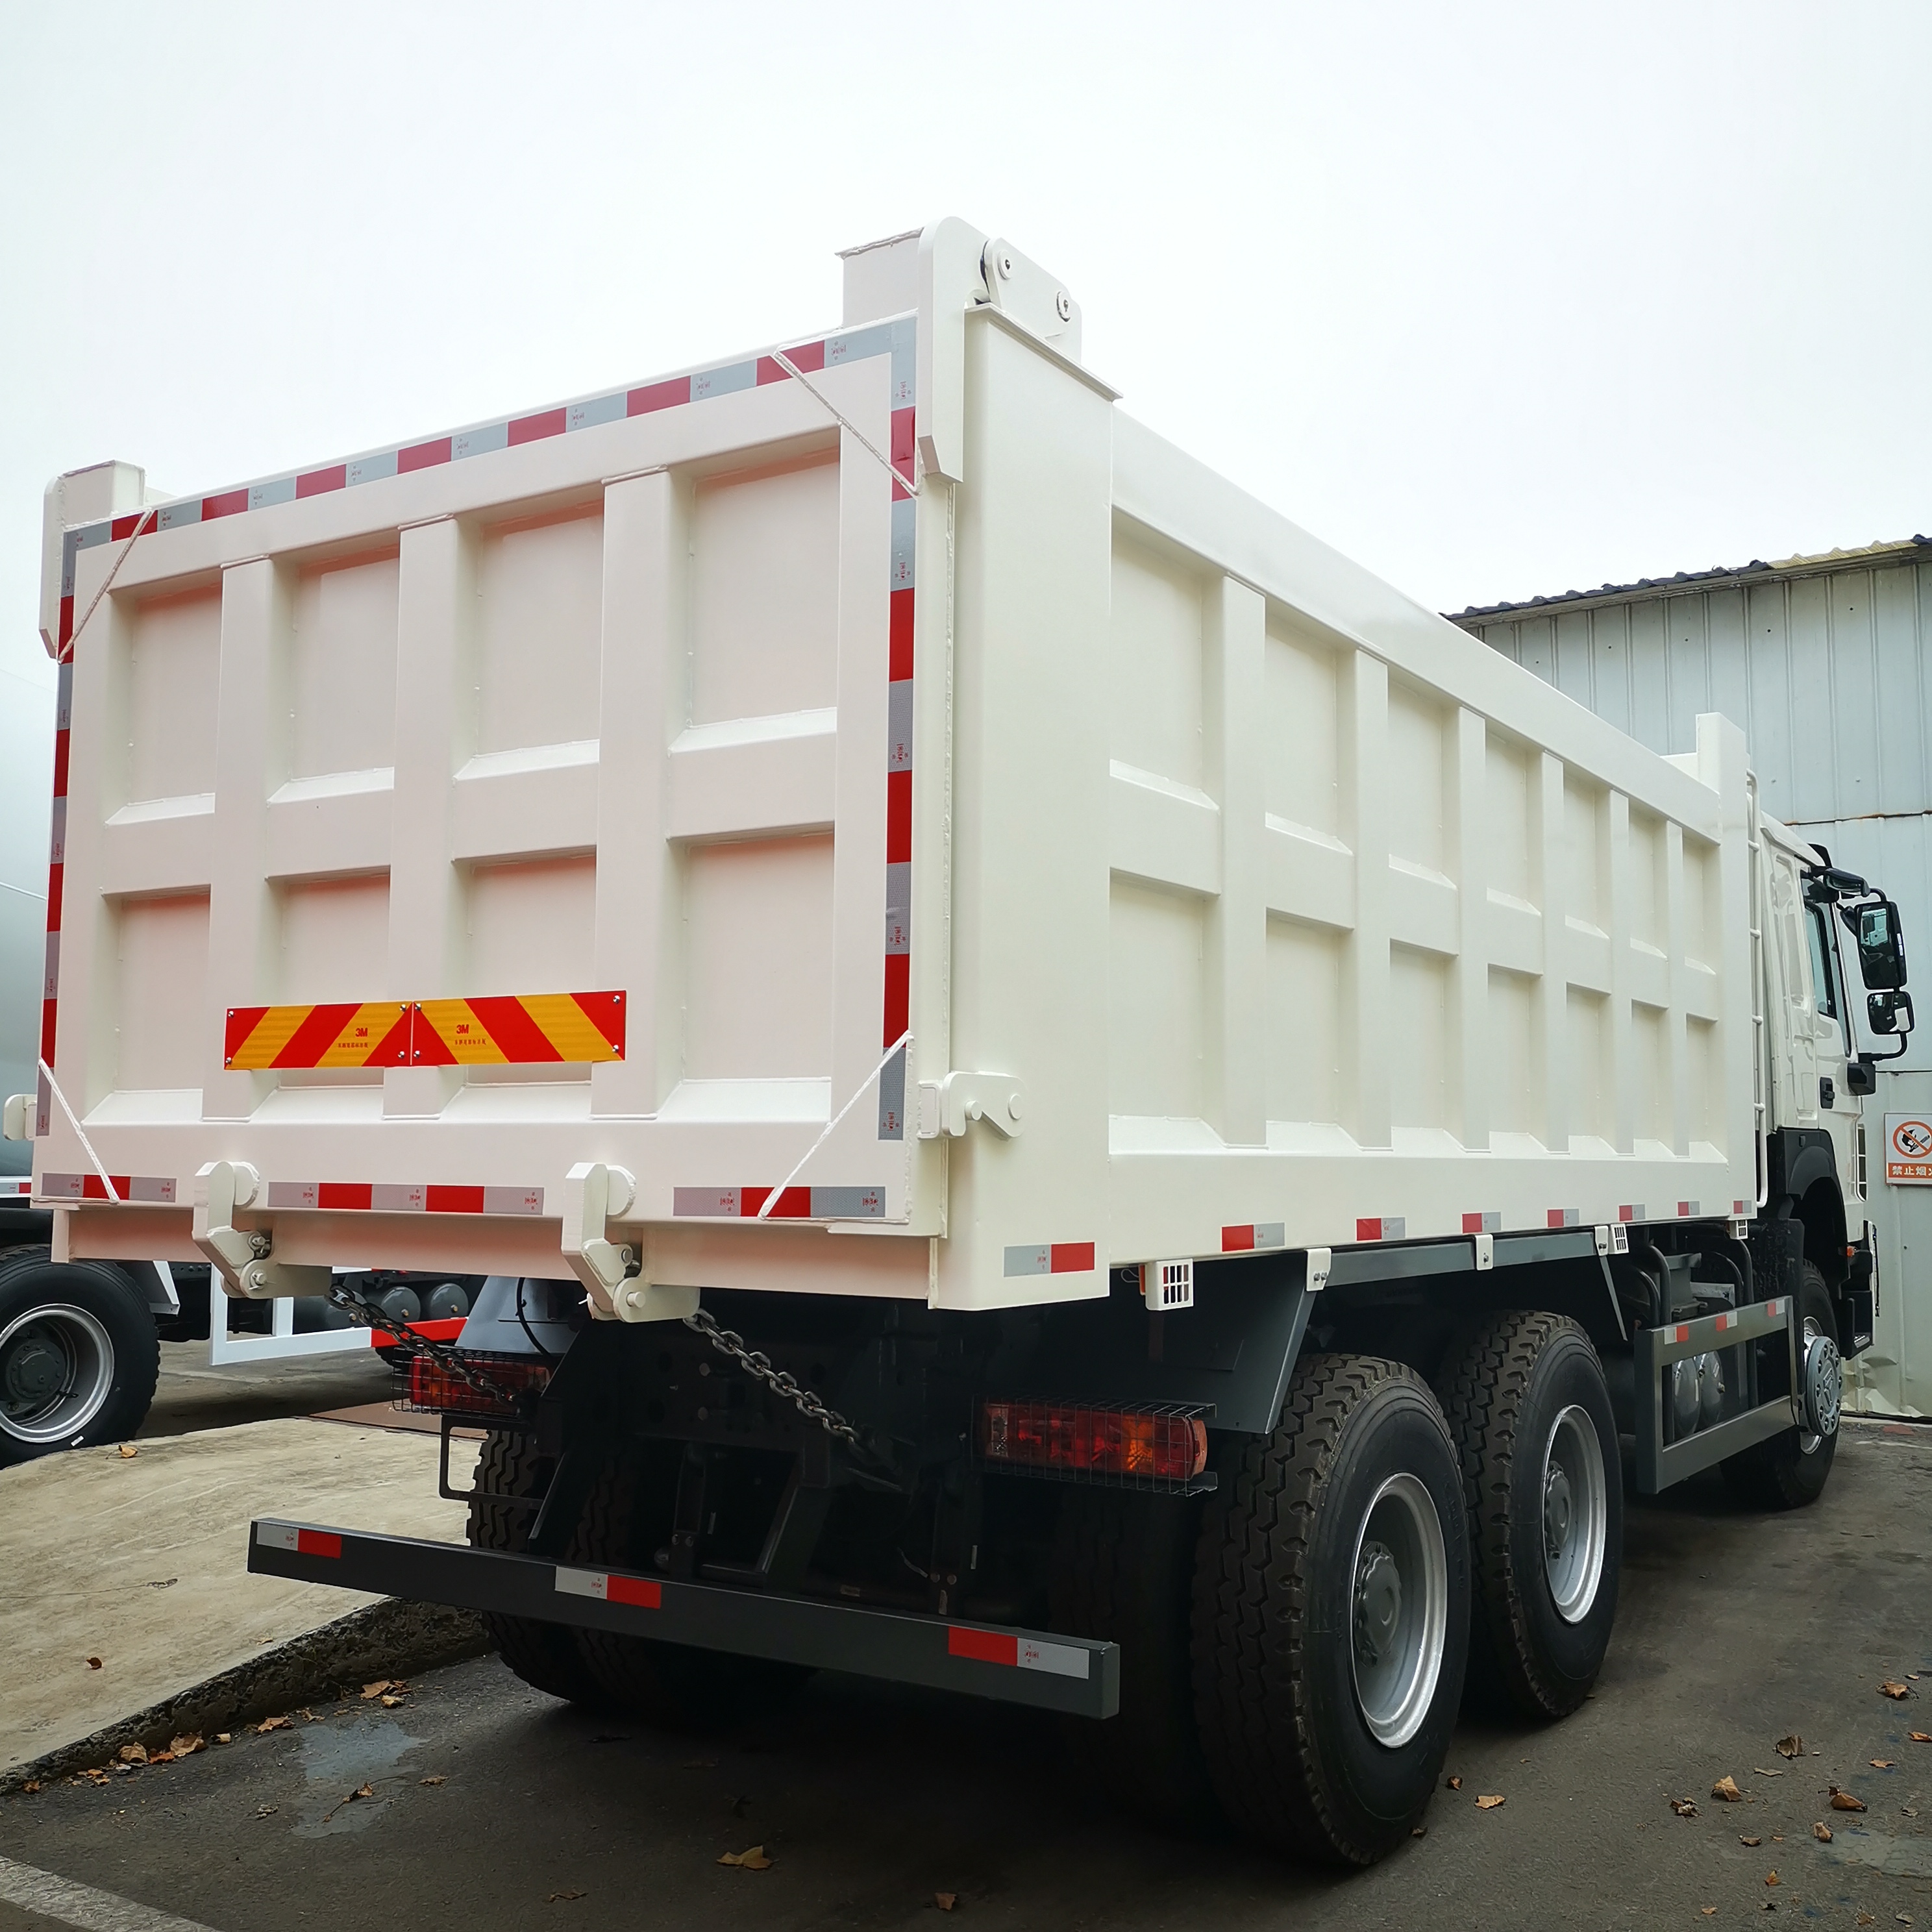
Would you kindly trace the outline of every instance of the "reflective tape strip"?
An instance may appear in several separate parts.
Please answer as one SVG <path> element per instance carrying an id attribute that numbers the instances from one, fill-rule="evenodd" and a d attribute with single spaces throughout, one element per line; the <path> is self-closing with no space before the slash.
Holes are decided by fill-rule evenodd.
<path id="1" fill-rule="evenodd" d="M 1022 1636 L 1008 1632 L 948 1626 L 948 1654 L 953 1657 L 1005 1666 L 1031 1670 L 1084 1680 L 1090 1676 L 1090 1653 L 1084 1648 Z"/>
<path id="2" fill-rule="evenodd" d="M 1700 1203 L 1694 1201 L 1679 1201 L 1677 1204 L 1677 1214 L 1681 1217 L 1690 1218 L 1696 1216 L 1700 1212 Z"/>
<path id="3" fill-rule="evenodd" d="M 1009 1277 L 1092 1271 L 1095 1265 L 1095 1244 L 1090 1242 L 1006 1246 L 1004 1255 L 1004 1274 Z"/>
<path id="4" fill-rule="evenodd" d="M 559 1565 L 554 1571 L 554 1583 L 556 1592 L 654 1610 L 662 1607 L 662 1587 L 656 1580 L 567 1568 Z"/>
<path id="5" fill-rule="evenodd" d="M 539 1216 L 544 1212 L 544 1190 L 540 1186 L 500 1186 L 455 1184 L 272 1180 L 268 1184 L 267 1205 L 272 1210 L 323 1212 L 366 1211 L 392 1213 Z"/>
<path id="6" fill-rule="evenodd" d="M 883 1186 L 786 1187 L 765 1219 L 837 1220 L 884 1219 L 886 1196 Z M 677 1218 L 757 1219 L 772 1190 L 764 1186 L 720 1188 L 674 1187 L 673 1215 Z"/>
<path id="7" fill-rule="evenodd" d="M 1406 1236 L 1406 1216 L 1384 1216 L 1378 1218 L 1358 1218 L 1356 1240 L 1361 1242 L 1401 1240 Z"/>
<path id="8" fill-rule="evenodd" d="M 1281 1223 L 1224 1226 L 1222 1231 L 1222 1251 L 1225 1253 L 1280 1247 L 1285 1244 L 1285 1225 Z"/>
<path id="9" fill-rule="evenodd" d="M 1551 1208 L 1546 1211 L 1546 1226 L 1552 1229 L 1574 1227 L 1580 1224 L 1580 1211 L 1575 1208 Z"/>
<path id="10" fill-rule="evenodd" d="M 33 1185 L 31 1178 L 0 1180 L 0 1198 L 31 1196 Z"/>
<path id="11" fill-rule="evenodd" d="M 1501 1230 L 1502 1216 L 1499 1211 L 1482 1210 L 1475 1212 L 1466 1212 L 1462 1216 L 1462 1232 L 1470 1234 L 1498 1232 Z"/>
<path id="12" fill-rule="evenodd" d="M 412 1010 L 405 1002 L 382 1002 L 237 1007 L 227 1010 L 224 1036 L 224 1066 L 236 1070 L 306 1069 L 407 1065 Z"/>
<path id="13" fill-rule="evenodd" d="M 256 1525 L 256 1542 L 262 1546 L 328 1558 L 339 1558 L 342 1554 L 342 1538 L 339 1533 L 301 1528 L 294 1525 L 262 1521 Z"/>
<path id="14" fill-rule="evenodd" d="M 175 1204 L 178 1198 L 178 1181 L 173 1178 L 111 1175 L 115 1196 L 109 1195 L 106 1182 L 99 1173 L 70 1174 L 48 1172 L 40 1177 L 38 1197 L 50 1201 L 82 1201 L 106 1202 L 116 1198 L 122 1204 Z M 24 1191 L 31 1184 L 22 1183 Z"/>
<path id="15" fill-rule="evenodd" d="M 410 1044 L 410 1064 L 421 1065 L 594 1064 L 622 1060 L 625 1054 L 626 999 L 621 990 L 591 992 L 440 1000 L 418 1003 Z"/>
<path id="16" fill-rule="evenodd" d="M 1628 1222 L 1642 1221 L 1646 1215 L 1642 1204 L 1626 1204 L 1620 1206 L 1618 1210 L 1618 1216 L 1620 1222 Z"/>

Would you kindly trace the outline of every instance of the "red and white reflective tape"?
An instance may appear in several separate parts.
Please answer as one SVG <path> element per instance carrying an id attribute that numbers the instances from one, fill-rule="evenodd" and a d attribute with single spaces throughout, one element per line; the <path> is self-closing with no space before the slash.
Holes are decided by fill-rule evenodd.
<path id="1" fill-rule="evenodd" d="M 884 1187 L 794 1186 L 782 1189 L 770 1210 L 763 1212 L 774 1190 L 770 1187 L 754 1186 L 721 1188 L 674 1187 L 673 1214 L 676 1218 L 839 1220 L 884 1219 L 885 1197 Z"/>
<path id="2" fill-rule="evenodd" d="M 338 1560 L 342 1556 L 342 1538 L 339 1533 L 303 1528 L 292 1525 L 262 1521 L 256 1525 L 256 1542 L 262 1546 Z"/>
<path id="3" fill-rule="evenodd" d="M 0 1179 L 0 1202 L 20 1198 L 31 1197 L 34 1186 L 30 1178 Z"/>
<path id="4" fill-rule="evenodd" d="M 948 1654 L 952 1657 L 992 1664 L 1034 1670 L 1084 1680 L 1090 1676 L 1090 1653 L 1085 1648 L 1019 1636 L 1012 1632 L 954 1625 L 948 1627 Z"/>
<path id="5" fill-rule="evenodd" d="M 554 1587 L 556 1592 L 649 1610 L 662 1609 L 662 1594 L 661 1584 L 655 1580 L 628 1575 L 568 1568 L 559 1565 L 554 1570 Z"/>
<path id="6" fill-rule="evenodd" d="M 1466 1234 L 1492 1234 L 1502 1231 L 1502 1216 L 1499 1211 L 1482 1210 L 1463 1213 L 1461 1220 L 1462 1232 Z"/>
<path id="7" fill-rule="evenodd" d="M 1711 1317 L 1714 1323 L 1714 1333 L 1724 1333 L 1738 1325 L 1745 1311 L 1738 1309 Z M 1662 1331 L 1667 1343 L 1684 1344 L 1690 1340 L 1692 1324 L 1678 1324 Z M 1782 1298 L 1761 1304 L 1766 1317 L 1776 1321 L 1783 1315 L 1786 1304 Z"/>
<path id="8" fill-rule="evenodd" d="M 1224 1226 L 1222 1230 L 1222 1252 L 1228 1253 L 1278 1248 L 1285 1246 L 1285 1223 L 1269 1223 Z"/>
<path id="9" fill-rule="evenodd" d="M 1358 1242 L 1399 1240 L 1406 1238 L 1406 1217 L 1399 1216 L 1376 1218 L 1358 1218 L 1356 1238 Z"/>
<path id="10" fill-rule="evenodd" d="M 116 1198 L 123 1204 L 176 1204 L 180 1198 L 178 1183 L 174 1178 L 110 1175 L 115 1195 L 110 1196 L 106 1180 L 98 1173 L 73 1174 L 47 1172 L 41 1176 L 38 1192 L 40 1199 L 59 1202 L 80 1201 L 106 1202 Z"/>
<path id="11" fill-rule="evenodd" d="M 1680 1218 L 1694 1218 L 1697 1216 L 1700 1211 L 1700 1204 L 1695 1201 L 1679 1201 L 1676 1204 L 1676 1213 Z"/>
<path id="12" fill-rule="evenodd" d="M 1623 1204 L 1617 1210 L 1618 1221 L 1627 1223 L 1640 1222 L 1645 1218 L 1645 1208 L 1643 1204 Z"/>
<path id="13" fill-rule="evenodd" d="M 1736 1199 L 1732 1202 L 1732 1214 L 1733 1218 L 1748 1216 L 1750 1211 L 1750 1204 L 1742 1199 Z"/>
<path id="14" fill-rule="evenodd" d="M 1557 1229 L 1576 1227 L 1581 1224 L 1580 1210 L 1573 1208 L 1553 1208 L 1546 1210 L 1546 1226 L 1550 1229 Z"/>
<path id="15" fill-rule="evenodd" d="M 491 1215 L 541 1216 L 544 1211 L 544 1190 L 541 1187 L 528 1187 L 392 1184 L 270 1181 L 266 1204 L 271 1210 Z"/>
<path id="16" fill-rule="evenodd" d="M 1093 1271 L 1096 1264 L 1096 1244 L 1090 1241 L 1007 1246 L 1004 1250 L 1004 1275 L 1009 1278 Z"/>

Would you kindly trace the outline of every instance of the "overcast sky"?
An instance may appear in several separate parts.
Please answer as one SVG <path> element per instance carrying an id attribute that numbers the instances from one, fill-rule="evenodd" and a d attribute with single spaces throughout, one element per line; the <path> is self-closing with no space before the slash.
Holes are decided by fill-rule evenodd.
<path id="1" fill-rule="evenodd" d="M 1932 386 L 1926 383 L 1932 10 L 1923 0 L 1820 4 L 1204 5 L 698 6 L 124 4 L 0 1 L 0 673 L 50 682 L 35 630 L 41 489 L 52 472 L 119 456 L 172 493 L 200 491 L 800 334 L 838 316 L 838 248 L 954 213 L 1010 239 L 1066 281 L 1085 308 L 1086 358 L 1137 415 L 1297 520 L 1439 608 L 1907 535 L 1932 525 Z"/>

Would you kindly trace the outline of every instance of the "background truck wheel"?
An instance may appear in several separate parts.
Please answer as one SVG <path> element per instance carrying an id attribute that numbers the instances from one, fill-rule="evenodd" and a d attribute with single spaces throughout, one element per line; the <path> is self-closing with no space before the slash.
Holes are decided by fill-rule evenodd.
<path id="1" fill-rule="evenodd" d="M 1822 1426 L 1791 1430 L 1728 1459 L 1719 1466 L 1732 1495 L 1748 1507 L 1789 1510 L 1816 1502 L 1828 1479 L 1838 1441 L 1841 1372 L 1836 1348 L 1837 1323 L 1828 1291 L 1820 1270 L 1807 1260 L 1799 1293 L 1801 1396 L 1808 1377 L 1814 1384 L 1810 1408 Z"/>
<path id="2" fill-rule="evenodd" d="M 44 1246 L 16 1247 L 0 1260 L 0 1465 L 18 1462 L 56 1450 L 126 1440 L 138 1429 L 153 1398 L 159 1367 L 159 1338 L 145 1298 L 122 1269 L 101 1262 L 54 1264 Z"/>
<path id="3" fill-rule="evenodd" d="M 1462 1489 L 1453 1445 L 1437 1403 L 1421 1378 L 1403 1365 L 1370 1358 L 1334 1354 L 1306 1358 L 1296 1368 L 1275 1430 L 1244 1448 L 1204 1515 L 1193 1619 L 1196 1708 L 1210 1777 L 1224 1809 L 1244 1827 L 1277 1849 L 1328 1862 L 1366 1865 L 1395 1848 L 1421 1818 L 1444 1762 L 1463 1684 L 1468 1624 L 1468 1554 Z"/>
<path id="4" fill-rule="evenodd" d="M 812 1674 L 804 1666 L 603 1631 L 580 1629 L 575 1634 L 580 1658 L 608 1700 L 644 1722 L 670 1731 L 692 1732 L 727 1728 L 783 1706 Z M 611 1459 L 600 1474 L 571 1548 L 572 1559 L 649 1574 L 658 1568 L 654 1552 L 668 1542 L 676 1496 L 677 1444 L 658 1444 L 638 1455 Z"/>
<path id="5" fill-rule="evenodd" d="M 1120 1705 L 1117 1717 L 1106 1722 L 1069 1718 L 1064 1726 L 1068 1749 L 1093 1788 L 1107 1791 L 1122 1808 L 1151 1823 L 1182 1826 L 1205 1822 L 1216 1812 L 1193 1708 L 1190 1658 L 1191 1605 L 1202 1507 L 1198 1498 L 1070 1487 L 1062 1498 L 1050 1585 L 1050 1628 L 1072 1635 L 1112 1640 L 1121 1646 Z"/>
<path id="6" fill-rule="evenodd" d="M 605 1702 L 601 1686 L 584 1660 L 569 1627 L 484 1612 L 484 1621 L 505 1664 L 520 1680 L 549 1696 L 592 1706 Z M 477 1466 L 476 1487 L 506 1496 L 530 1496 L 542 1490 L 550 1473 L 550 1461 L 537 1455 L 533 1437 L 524 1431 L 493 1431 L 486 1437 Z M 535 1509 L 472 1500 L 470 1510 L 466 1539 L 472 1547 L 514 1552 L 523 1550 L 536 1514 Z"/>
<path id="7" fill-rule="evenodd" d="M 1578 1708 L 1594 1682 L 1609 1645 L 1618 1598 L 1622 1536 L 1622 1471 L 1616 1428 L 1601 1365 L 1588 1337 L 1574 1321 L 1552 1313 L 1514 1312 L 1490 1317 L 1449 1350 L 1438 1390 L 1462 1467 L 1472 1566 L 1470 1681 L 1488 1700 L 1532 1717 L 1558 1718 Z"/>

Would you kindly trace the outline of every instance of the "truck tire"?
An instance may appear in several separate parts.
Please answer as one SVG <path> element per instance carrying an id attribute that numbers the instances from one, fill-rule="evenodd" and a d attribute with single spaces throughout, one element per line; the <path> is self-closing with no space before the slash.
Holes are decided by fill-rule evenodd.
<path id="1" fill-rule="evenodd" d="M 159 1338 L 146 1299 L 123 1270 L 106 1262 L 53 1264 L 45 1246 L 16 1246 L 0 1259 L 0 1466 L 16 1463 L 58 1450 L 125 1441 L 138 1430 L 152 1402 L 159 1373 Z"/>
<path id="2" fill-rule="evenodd" d="M 1840 1379 L 1836 1352 L 1837 1324 L 1829 1292 L 1820 1270 L 1809 1260 L 1804 1262 L 1798 1301 L 1803 1336 L 1801 1344 L 1801 1376 L 1805 1372 L 1813 1350 L 1822 1344 L 1831 1354 L 1819 1363 L 1827 1383 L 1824 1430 L 1793 1429 L 1754 1446 L 1719 1465 L 1732 1498 L 1750 1508 L 1778 1510 L 1802 1507 L 1817 1501 L 1828 1478 L 1837 1446 Z"/>
<path id="3" fill-rule="evenodd" d="M 580 1658 L 608 1700 L 644 1723 L 667 1731 L 690 1733 L 728 1729 L 784 1706 L 813 1673 L 803 1666 L 602 1630 L 579 1629 L 575 1634 Z M 648 1452 L 612 1460 L 606 1464 L 592 1492 L 572 1550 L 575 1560 L 646 1573 L 656 1568 L 655 1550 L 670 1520 L 676 1477 L 675 1460 Z"/>
<path id="4" fill-rule="evenodd" d="M 1244 1448 L 1204 1513 L 1193 1617 L 1196 1708 L 1210 1780 L 1225 1810 L 1242 1827 L 1277 1850 L 1326 1864 L 1367 1865 L 1408 1838 L 1424 1812 L 1448 1750 L 1463 1683 L 1468 1623 L 1468 1552 L 1462 1487 L 1453 1444 L 1436 1402 L 1419 1375 L 1394 1361 L 1339 1353 L 1308 1357 L 1297 1366 L 1274 1431 Z"/>
<path id="5" fill-rule="evenodd" d="M 1049 1587 L 1049 1628 L 1070 1635 L 1113 1640 L 1120 1646 L 1120 1711 L 1111 1721 L 1068 1718 L 1063 1726 L 1067 1748 L 1089 1788 L 1107 1791 L 1124 1809 L 1152 1824 L 1190 1826 L 1208 1821 L 1216 1812 L 1194 1713 L 1190 1658 L 1193 1574 L 1202 1512 L 1200 1498 L 1069 1487 L 1062 1497 Z"/>
<path id="6" fill-rule="evenodd" d="M 568 1626 L 484 1612 L 482 1618 L 505 1664 L 523 1682 L 548 1696 L 593 1706 L 604 1702 L 602 1688 L 580 1654 L 572 1630 Z M 497 1430 L 487 1435 L 477 1465 L 476 1488 L 514 1498 L 539 1493 L 549 1478 L 549 1460 L 538 1456 L 534 1438 L 526 1432 Z M 523 1550 L 536 1513 L 532 1508 L 472 1499 L 470 1508 L 466 1538 L 470 1546 L 512 1552 Z"/>
<path id="7" fill-rule="evenodd" d="M 1592 1687 L 1608 1648 L 1616 1610 L 1621 1565 L 1623 1504 L 1618 1438 L 1602 1366 L 1586 1334 L 1573 1320 L 1551 1312 L 1514 1311 L 1490 1316 L 1450 1348 L 1438 1390 L 1461 1464 L 1472 1556 L 1470 1682 L 1489 1702 L 1532 1718 L 1558 1718 L 1579 1708 Z"/>

